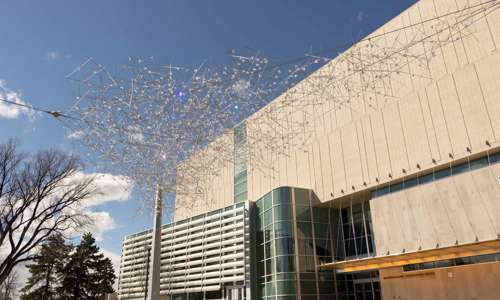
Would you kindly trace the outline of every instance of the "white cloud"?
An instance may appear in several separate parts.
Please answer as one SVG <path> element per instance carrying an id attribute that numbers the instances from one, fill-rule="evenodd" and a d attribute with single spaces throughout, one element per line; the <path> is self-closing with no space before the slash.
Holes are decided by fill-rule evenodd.
<path id="1" fill-rule="evenodd" d="M 7 103 L 0 100 L 0 118 L 14 119 L 18 117 L 22 114 L 29 115 L 31 118 L 34 114 L 32 110 L 26 107 L 16 105 Z M 12 90 L 8 88 L 5 80 L 0 79 L 0 99 L 3 99 L 12 102 L 24 105 L 28 104 L 23 100 L 20 92 Z"/>
<path id="2" fill-rule="evenodd" d="M 79 181 L 94 177 L 93 188 L 96 192 L 96 193 L 82 203 L 82 212 L 90 217 L 93 223 L 75 232 L 70 233 L 71 236 L 76 236 L 86 232 L 91 232 L 98 241 L 102 240 L 105 233 L 116 228 L 116 224 L 114 220 L 107 211 L 100 211 L 94 208 L 100 205 L 110 202 L 123 202 L 129 200 L 130 198 L 133 186 L 133 182 L 124 176 L 114 175 L 107 173 L 87 173 L 79 172 L 70 179 L 70 181 Z"/>
<path id="3" fill-rule="evenodd" d="M 72 131 L 67 134 L 66 137 L 68 139 L 70 139 L 77 140 L 82 138 L 84 134 L 84 132 L 80 130 L 75 130 L 77 131 Z"/>
<path id="4" fill-rule="evenodd" d="M 46 53 L 46 59 L 50 61 L 54 61 L 60 58 L 60 54 L 58 52 L 54 51 L 50 51 Z"/>
<path id="5" fill-rule="evenodd" d="M 95 189 L 96 193 L 86 200 L 83 204 L 86 207 L 91 207 L 114 201 L 123 202 L 129 200 L 133 186 L 133 181 L 124 176 L 114 175 L 107 173 L 92 173 L 86 174 L 82 172 L 78 172 L 71 180 L 84 180 L 93 177 L 94 179 L 93 188 Z"/>
<path id="6" fill-rule="evenodd" d="M 366 13 L 363 11 L 359 11 L 356 16 L 356 20 L 359 22 L 362 22 L 366 17 Z"/>
<path id="7" fill-rule="evenodd" d="M 105 232 L 112 230 L 116 228 L 116 224 L 114 220 L 108 212 L 102 211 L 97 212 L 88 212 L 89 217 L 93 220 L 93 224 L 90 225 L 85 228 L 85 231 L 91 232 L 97 241 L 102 241 L 104 236 Z"/>

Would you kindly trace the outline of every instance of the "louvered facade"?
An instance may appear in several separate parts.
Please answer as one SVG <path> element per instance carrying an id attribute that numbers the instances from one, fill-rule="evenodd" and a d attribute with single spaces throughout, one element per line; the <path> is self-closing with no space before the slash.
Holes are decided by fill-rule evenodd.
<path id="1" fill-rule="evenodd" d="M 250 296 L 249 281 L 250 265 L 249 261 L 250 251 L 249 243 L 250 239 L 249 222 L 249 202 L 243 202 L 207 213 L 166 225 L 162 228 L 160 293 L 173 299 L 183 299 L 186 294 L 199 295 L 211 299 L 219 299 L 230 293 L 239 295 L 241 300 Z M 150 258 L 151 230 L 128 236 L 124 238 L 119 283 L 119 291 L 120 299 L 144 299 L 146 291 Z"/>

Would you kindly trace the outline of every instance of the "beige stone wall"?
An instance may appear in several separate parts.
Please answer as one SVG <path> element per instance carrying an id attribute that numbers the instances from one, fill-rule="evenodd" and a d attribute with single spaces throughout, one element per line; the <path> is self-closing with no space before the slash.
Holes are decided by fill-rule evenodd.
<path id="1" fill-rule="evenodd" d="M 494 147 L 500 146 L 500 102 L 498 98 L 500 91 L 500 54 L 497 49 L 500 39 L 500 13 L 498 9 L 481 14 L 479 1 L 421 0 L 371 35 L 378 48 L 397 49 L 396 45 L 411 45 L 401 58 L 385 62 L 389 64 L 403 63 L 399 69 L 383 77 L 371 78 L 381 72 L 366 72 L 361 79 L 361 72 L 345 71 L 360 65 L 349 66 L 345 57 L 366 56 L 372 48 L 366 46 L 367 42 L 355 46 L 319 70 L 248 120 L 249 136 L 259 136 L 259 131 L 265 130 L 265 121 L 270 115 L 279 120 L 284 120 L 281 130 L 294 133 L 282 136 L 287 141 L 255 139 L 250 146 L 255 148 L 254 161 L 250 161 L 249 199 L 257 199 L 270 190 L 281 185 L 288 185 L 312 188 L 323 202 L 347 195 L 352 192 L 376 186 L 378 181 L 382 183 L 399 178 L 419 171 L 417 164 L 424 170 L 443 163 L 451 162 L 450 153 L 456 160 L 468 156 L 467 147 L 473 154 L 486 150 L 486 140 Z M 457 25 L 451 39 L 445 43 L 427 42 L 414 43 L 411 37 L 443 32 L 437 36 L 444 40 L 446 24 L 457 23 L 456 18 L 467 20 L 461 26 Z M 420 23 L 470 6 L 474 16 L 468 19 L 461 14 L 453 14 L 438 21 Z M 285 149 L 268 151 L 270 142 L 284 143 Z M 325 74 L 333 74 L 342 78 L 328 83 L 323 82 Z M 426 57 L 424 61 L 407 59 L 413 53 Z M 366 84 L 367 90 L 355 90 L 355 84 Z M 386 68 L 394 70 L 394 64 Z M 273 131 L 270 124 L 266 130 Z M 369 86 L 370 79 L 376 82 Z M 404 30 L 396 30 L 403 27 L 409 27 Z M 347 84 L 351 89 L 343 89 Z"/>
<path id="2" fill-rule="evenodd" d="M 375 243 L 377 255 L 382 256 L 388 252 L 392 254 L 417 251 L 421 248 L 422 250 L 454 245 L 457 240 L 459 244 L 472 243 L 477 240 L 482 241 L 496 239 L 500 231 L 500 182 L 498 178 L 500 174 L 500 165 L 495 165 L 475 170 L 414 187 L 373 199 L 370 202 Z"/>
<path id="3" fill-rule="evenodd" d="M 500 53 L 497 48 L 500 43 L 500 9 L 486 9 L 495 2 L 483 0 L 421 0 L 377 30 L 364 40 L 333 60 L 249 118 L 247 122 L 249 149 L 248 182 L 248 198 L 254 201 L 278 186 L 294 186 L 313 189 L 323 203 L 409 175 L 468 156 L 467 147 L 475 154 L 487 150 L 486 141 L 494 148 L 500 146 Z M 215 176 L 209 173 L 203 184 L 204 196 L 193 197 L 187 194 L 176 196 L 189 206 L 177 209 L 176 218 L 232 203 L 233 167 L 230 162 L 221 165 Z M 202 155 L 193 157 L 190 161 L 198 160 Z M 425 36 L 435 36 L 426 41 Z"/>
<path id="4" fill-rule="evenodd" d="M 499 299 L 500 291 L 500 262 L 487 263 L 455 267 L 411 272 L 403 272 L 401 268 L 384 269 L 380 271 L 380 275 L 382 294 L 383 299 L 427 300 L 495 300 Z M 403 274 L 408 276 L 401 277 Z"/>
<path id="5" fill-rule="evenodd" d="M 234 171 L 233 148 L 233 133 L 227 133 L 220 138 L 212 143 L 209 147 L 193 156 L 178 167 L 175 210 L 174 215 L 174 221 L 185 219 L 202 213 L 233 204 L 234 199 L 233 194 Z"/>

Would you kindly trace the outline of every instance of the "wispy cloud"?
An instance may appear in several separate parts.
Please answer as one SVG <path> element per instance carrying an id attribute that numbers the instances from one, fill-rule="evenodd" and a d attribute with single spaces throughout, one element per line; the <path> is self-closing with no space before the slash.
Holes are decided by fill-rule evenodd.
<path id="1" fill-rule="evenodd" d="M 367 15 L 366 14 L 364 11 L 359 11 L 356 16 L 356 18 L 355 16 L 356 21 L 361 22 L 363 22 Z"/>
<path id="2" fill-rule="evenodd" d="M 33 111 L 27 107 L 20 106 L 2 101 L 0 101 L 0 118 L 15 119 L 19 117 L 20 115 L 24 114 L 31 117 L 35 114 Z M 5 80 L 0 79 L 0 99 L 5 100 L 23 105 L 27 105 L 27 102 L 23 100 L 21 92 L 12 90 L 8 88 Z"/>
<path id="3" fill-rule="evenodd" d="M 53 61 L 58 60 L 61 56 L 59 52 L 55 51 L 50 51 L 46 53 L 46 59 L 50 61 Z"/>
<path id="4" fill-rule="evenodd" d="M 67 139 L 73 140 L 77 140 L 82 138 L 84 134 L 84 132 L 82 131 L 70 131 L 66 136 Z"/>

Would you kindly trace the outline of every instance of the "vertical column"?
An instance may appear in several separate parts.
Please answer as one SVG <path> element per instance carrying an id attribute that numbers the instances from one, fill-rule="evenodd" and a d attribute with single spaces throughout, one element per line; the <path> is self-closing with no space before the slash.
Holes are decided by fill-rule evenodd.
<path id="1" fill-rule="evenodd" d="M 150 300 L 158 300 L 160 295 L 160 267 L 161 245 L 161 232 L 162 212 L 162 208 L 163 194 L 162 190 L 158 185 L 155 201 L 154 220 L 152 236 L 151 255 L 152 259 L 151 260 L 150 273 L 148 285 L 149 285 L 147 299 Z"/>

